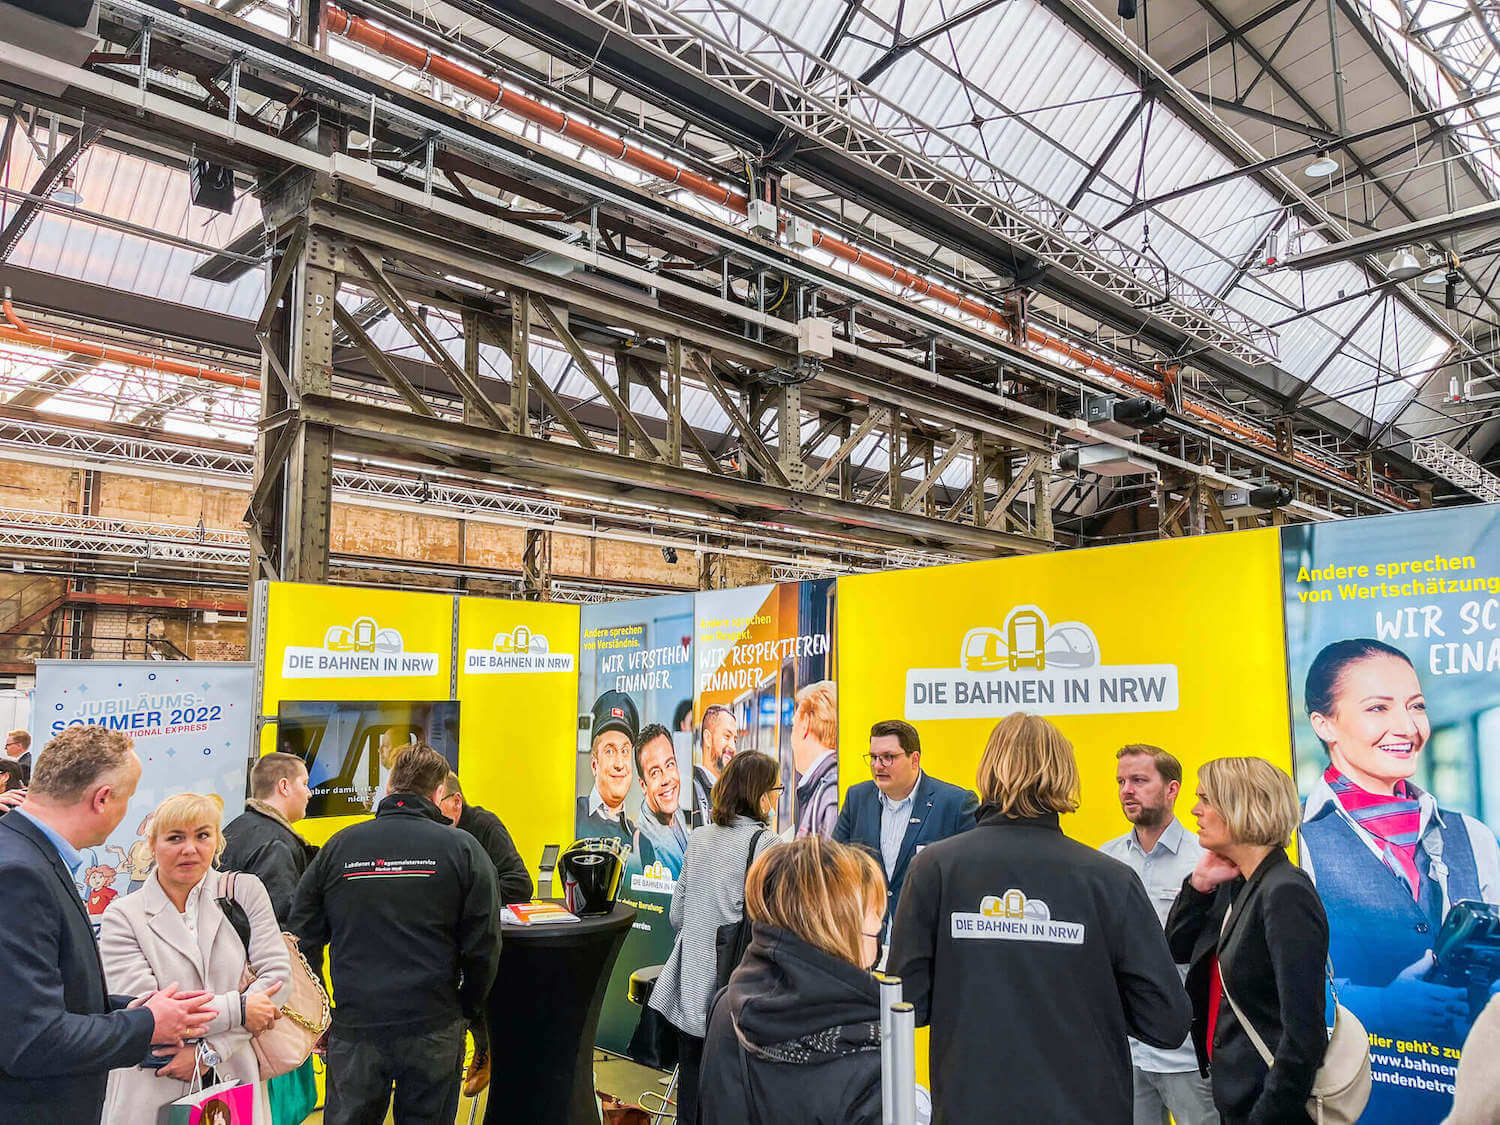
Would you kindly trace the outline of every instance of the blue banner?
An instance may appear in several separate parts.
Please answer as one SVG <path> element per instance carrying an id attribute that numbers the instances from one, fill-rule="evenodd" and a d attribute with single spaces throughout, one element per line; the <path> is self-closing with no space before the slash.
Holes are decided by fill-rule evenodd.
<path id="1" fill-rule="evenodd" d="M 150 816 L 164 798 L 183 791 L 217 795 L 224 801 L 223 825 L 243 810 L 253 723 L 253 667 L 247 663 L 217 663 L 91 660 L 71 661 L 38 661 L 31 730 L 34 746 L 44 756 L 46 743 L 66 727 L 97 724 L 130 736 L 142 765 L 142 776 L 120 827 L 105 844 L 85 851 L 86 865 L 80 872 L 80 893 L 97 928 L 98 918 L 114 898 L 140 888 L 152 869 L 149 842 Z"/>

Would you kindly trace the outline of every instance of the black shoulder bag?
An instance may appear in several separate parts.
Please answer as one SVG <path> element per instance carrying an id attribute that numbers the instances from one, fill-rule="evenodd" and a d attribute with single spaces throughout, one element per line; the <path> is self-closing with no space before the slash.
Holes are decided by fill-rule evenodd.
<path id="1" fill-rule="evenodd" d="M 740 919 L 719 926 L 716 935 L 716 961 L 715 992 L 725 987 L 731 974 L 741 961 L 751 939 L 751 925 L 744 912 L 742 896 L 742 909 Z M 759 840 L 766 830 L 764 828 L 755 832 L 750 843 L 745 868 L 745 881 L 748 881 L 748 872 L 755 858 Z"/>

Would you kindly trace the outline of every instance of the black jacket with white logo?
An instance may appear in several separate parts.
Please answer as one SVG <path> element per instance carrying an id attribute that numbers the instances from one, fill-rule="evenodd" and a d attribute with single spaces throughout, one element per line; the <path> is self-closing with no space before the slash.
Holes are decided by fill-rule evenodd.
<path id="1" fill-rule="evenodd" d="M 1014 819 L 984 808 L 976 829 L 927 846 L 910 864 L 894 923 L 888 971 L 902 979 L 904 998 L 915 1005 L 918 1025 L 930 1024 L 934 1125 L 1000 1120 L 1088 1122 L 1092 1125 L 1129 1125 L 1132 1119 L 1132 1070 L 1127 1035 L 1162 1048 L 1179 1046 L 1188 1033 L 1192 1012 L 1158 918 L 1138 878 L 1129 867 L 1063 835 L 1056 815 Z"/>
<path id="2" fill-rule="evenodd" d="M 480 1015 L 496 971 L 500 940 L 497 887 L 492 863 L 472 836 L 450 825 L 431 801 L 416 795 L 396 793 L 381 800 L 374 819 L 340 830 L 322 847 L 300 881 L 288 929 L 299 937 L 309 957 L 331 944 L 335 1031 L 343 1035 L 414 1034 Z"/>

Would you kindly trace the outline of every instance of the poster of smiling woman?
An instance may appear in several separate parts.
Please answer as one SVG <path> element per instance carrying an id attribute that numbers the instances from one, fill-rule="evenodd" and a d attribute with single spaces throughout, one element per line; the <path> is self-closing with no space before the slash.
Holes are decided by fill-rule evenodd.
<path id="1" fill-rule="evenodd" d="M 1305 799 L 1299 856 L 1317 884 L 1330 922 L 1332 970 L 1341 1001 L 1362 1020 L 1371 1037 L 1374 1090 L 1362 1122 L 1439 1122 L 1451 1107 L 1454 1075 L 1467 1031 L 1500 979 L 1500 852 L 1493 829 L 1500 820 L 1500 508 L 1485 506 L 1286 528 L 1282 533 L 1288 671 L 1299 791 Z"/>

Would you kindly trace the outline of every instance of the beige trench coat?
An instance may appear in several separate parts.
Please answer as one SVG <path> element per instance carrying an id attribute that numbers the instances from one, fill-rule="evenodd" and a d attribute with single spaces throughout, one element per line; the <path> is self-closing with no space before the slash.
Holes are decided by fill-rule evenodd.
<path id="1" fill-rule="evenodd" d="M 257 1061 L 242 1022 L 238 986 L 247 962 L 245 947 L 218 904 L 220 872 L 211 870 L 190 896 L 187 908 L 195 912 L 197 941 L 153 874 L 138 891 L 115 899 L 101 917 L 100 950 L 110 993 L 136 995 L 177 982 L 182 991 L 204 990 L 214 993 L 215 1015 L 204 1038 L 224 1060 L 217 1069 L 220 1081 L 255 1082 L 257 1086 L 254 1125 L 272 1125 L 264 1082 L 259 1080 Z M 103 1121 L 115 1125 L 157 1122 L 160 1108 L 189 1093 L 189 1083 L 158 1076 L 152 1069 L 135 1067 L 110 1072 Z M 267 988 L 272 980 L 288 981 L 290 973 L 289 959 L 269 897 L 260 881 L 250 874 L 238 874 L 234 893 L 251 923 L 250 962 L 258 979 L 252 988 Z"/>

